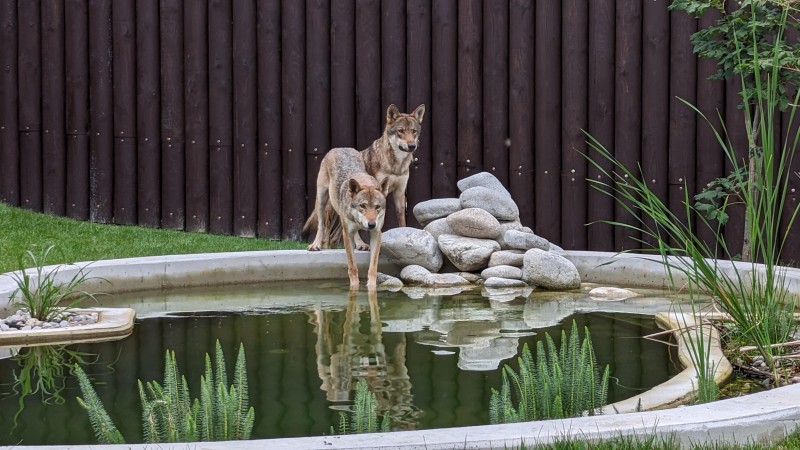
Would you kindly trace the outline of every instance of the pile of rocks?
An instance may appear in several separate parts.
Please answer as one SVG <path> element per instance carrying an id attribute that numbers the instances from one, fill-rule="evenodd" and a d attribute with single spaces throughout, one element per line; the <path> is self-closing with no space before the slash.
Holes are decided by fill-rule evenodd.
<path id="1" fill-rule="evenodd" d="M 489 173 L 483 172 L 458 181 L 459 198 L 434 199 L 417 204 L 412 211 L 424 229 L 405 227 L 392 229 L 383 233 L 381 252 L 393 263 L 403 267 L 399 280 L 384 276 L 379 278 L 384 286 L 394 287 L 403 282 L 415 285 L 435 287 L 474 283 L 497 288 L 534 286 L 554 290 L 567 290 L 580 288 L 580 276 L 574 264 L 559 254 L 563 251 L 521 224 L 517 205 L 500 181 Z"/>
<path id="2" fill-rule="evenodd" d="M 96 312 L 77 313 L 73 312 L 63 312 L 56 315 L 51 321 L 44 321 L 31 317 L 30 313 L 24 310 L 17 310 L 13 315 L 9 316 L 4 319 L 0 320 L 0 332 L 5 331 L 21 331 L 45 329 L 58 328 L 65 328 L 75 326 L 89 325 L 97 322 L 100 315 Z"/>

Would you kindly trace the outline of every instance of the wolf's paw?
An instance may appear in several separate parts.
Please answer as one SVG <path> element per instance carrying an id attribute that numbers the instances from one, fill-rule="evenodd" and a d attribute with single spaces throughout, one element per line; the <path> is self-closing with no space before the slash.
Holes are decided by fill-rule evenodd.
<path id="1" fill-rule="evenodd" d="M 318 245 L 312 244 L 307 247 L 308 252 L 309 251 L 320 251 L 320 246 Z"/>
<path id="2" fill-rule="evenodd" d="M 356 245 L 356 249 L 362 251 L 368 251 L 370 248 L 368 244 L 364 243 L 365 244 L 360 244 Z"/>

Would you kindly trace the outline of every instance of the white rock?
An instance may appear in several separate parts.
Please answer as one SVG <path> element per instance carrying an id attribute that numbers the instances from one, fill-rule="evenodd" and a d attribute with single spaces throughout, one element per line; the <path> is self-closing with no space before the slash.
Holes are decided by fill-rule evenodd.
<path id="1" fill-rule="evenodd" d="M 398 227 L 387 231 L 382 234 L 381 252 L 392 263 L 402 266 L 413 264 L 418 264 L 434 272 L 440 269 L 444 260 L 436 241 L 431 234 L 423 230 L 409 227 Z"/>
<path id="2" fill-rule="evenodd" d="M 511 195 L 503 185 L 495 176 L 488 172 L 481 172 L 462 179 L 457 182 L 457 187 L 461 193 L 470 188 L 478 186 L 484 187 L 498 192 L 511 198 Z"/>
<path id="3" fill-rule="evenodd" d="M 479 208 L 466 208 L 453 213 L 446 217 L 446 222 L 455 234 L 462 236 L 483 239 L 491 239 L 495 240 L 501 236 L 501 229 L 499 221 L 491 214 L 486 210 Z"/>
<path id="4" fill-rule="evenodd" d="M 514 221 L 519 219 L 519 210 L 516 204 L 511 197 L 494 190 L 481 186 L 477 186 L 465 190 L 460 197 L 460 203 L 462 208 L 480 208 L 486 210 L 499 220 L 504 221 Z"/>
<path id="5" fill-rule="evenodd" d="M 494 277 L 506 279 L 521 280 L 522 276 L 522 270 L 518 267 L 507 265 L 498 265 L 496 266 L 488 267 L 481 272 L 481 277 L 485 280 L 487 280 Z"/>
<path id="6" fill-rule="evenodd" d="M 506 265 L 520 267 L 523 265 L 525 251 L 521 250 L 500 250 L 492 254 L 487 266 L 492 267 L 502 265 Z"/>
<path id="7" fill-rule="evenodd" d="M 438 199 L 433 199 L 421 202 L 416 204 L 413 209 L 413 213 L 415 217 L 424 228 L 426 226 L 435 219 L 443 218 L 461 209 L 461 204 L 460 199 L 454 198 L 442 198 Z"/>
<path id="8" fill-rule="evenodd" d="M 508 246 L 515 249 L 528 250 L 532 248 L 536 248 L 549 251 L 550 247 L 549 241 L 532 233 L 527 233 L 522 231 L 512 230 L 506 230 L 503 236 L 504 243 Z"/>

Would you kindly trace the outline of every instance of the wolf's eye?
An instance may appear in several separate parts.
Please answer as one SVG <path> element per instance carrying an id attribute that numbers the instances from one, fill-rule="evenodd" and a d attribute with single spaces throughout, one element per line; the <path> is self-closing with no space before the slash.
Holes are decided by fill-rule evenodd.
<path id="1" fill-rule="evenodd" d="M 398 131 L 400 134 L 404 134 L 405 133 L 405 129 L 403 128 L 399 128 Z"/>
<path id="2" fill-rule="evenodd" d="M 368 205 L 365 203 L 363 203 L 359 205 L 359 208 L 362 209 L 366 209 Z"/>

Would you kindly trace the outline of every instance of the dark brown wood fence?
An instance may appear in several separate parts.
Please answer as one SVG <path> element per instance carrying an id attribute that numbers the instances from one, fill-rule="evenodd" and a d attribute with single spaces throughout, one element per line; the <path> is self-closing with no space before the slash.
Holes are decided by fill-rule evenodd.
<path id="1" fill-rule="evenodd" d="M 335 146 L 364 148 L 382 132 L 385 109 L 391 102 L 408 111 L 424 102 L 428 107 L 420 146 L 413 164 L 408 199 L 410 206 L 429 198 L 456 196 L 456 180 L 480 171 L 492 172 L 508 187 L 519 204 L 523 222 L 548 239 L 570 249 L 612 250 L 639 246 L 625 229 L 590 223 L 606 219 L 633 220 L 611 199 L 589 188 L 586 179 L 599 176 L 580 154 L 587 150 L 582 130 L 588 130 L 630 167 L 638 163 L 652 188 L 675 208 L 680 208 L 685 186 L 692 193 L 729 170 L 708 125 L 678 99 L 690 101 L 713 118 L 720 111 L 736 144 L 743 148 L 744 132 L 737 108 L 738 84 L 706 81 L 716 64 L 694 57 L 688 35 L 707 24 L 667 10 L 667 1 L 555 0 L 40 0 L 0 0 L 0 202 L 84 220 L 269 238 L 297 238 L 312 204 L 316 173 L 325 150 Z M 742 228 L 736 219 L 725 233 L 736 243 Z M 800 259 L 800 240 L 793 240 L 788 254 Z M 799 180 L 793 179 L 790 202 L 794 204 Z"/>

